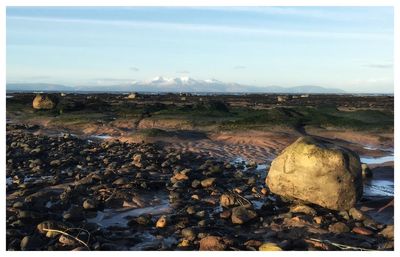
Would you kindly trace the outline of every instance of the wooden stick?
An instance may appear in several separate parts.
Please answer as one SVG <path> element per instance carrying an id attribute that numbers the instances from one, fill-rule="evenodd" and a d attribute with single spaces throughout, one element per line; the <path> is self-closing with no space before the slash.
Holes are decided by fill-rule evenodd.
<path id="1" fill-rule="evenodd" d="M 66 236 L 68 236 L 74 239 L 85 246 L 86 247 L 90 250 L 89 246 L 84 242 L 78 238 L 71 235 L 63 231 L 54 229 L 49 229 L 43 228 L 43 232 L 44 231 L 56 232 L 62 234 Z"/>
<path id="2" fill-rule="evenodd" d="M 370 251 L 373 249 L 368 249 L 359 247 L 355 247 L 347 245 L 336 243 L 332 242 L 328 240 L 321 240 L 319 239 L 311 238 L 308 240 L 311 240 L 317 242 L 328 244 L 332 245 L 342 250 L 349 250 L 347 249 L 356 250 L 366 251 Z"/>

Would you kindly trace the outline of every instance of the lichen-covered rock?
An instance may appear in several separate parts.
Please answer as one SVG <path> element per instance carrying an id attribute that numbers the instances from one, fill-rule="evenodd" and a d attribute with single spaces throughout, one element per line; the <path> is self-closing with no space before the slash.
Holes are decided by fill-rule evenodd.
<path id="1" fill-rule="evenodd" d="M 266 182 L 271 192 L 286 197 L 295 198 L 312 203 L 334 210 L 348 210 L 354 206 L 357 200 L 361 198 L 363 189 L 361 167 L 359 156 L 351 150 L 344 148 L 328 142 L 309 137 L 301 137 L 283 151 L 272 163 L 266 179 Z"/>
<path id="2" fill-rule="evenodd" d="M 56 105 L 55 101 L 54 101 L 47 95 L 42 95 L 38 94 L 34 99 L 32 105 L 34 109 L 43 110 L 48 110 L 53 109 Z"/>

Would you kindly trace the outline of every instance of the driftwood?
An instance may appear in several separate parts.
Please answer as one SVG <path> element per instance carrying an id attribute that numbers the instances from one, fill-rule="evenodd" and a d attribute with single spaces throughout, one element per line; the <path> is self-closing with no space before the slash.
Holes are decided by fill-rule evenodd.
<path id="1" fill-rule="evenodd" d="M 90 248 L 87 243 L 86 243 L 77 237 L 73 236 L 70 234 L 64 231 L 59 230 L 55 229 L 51 229 L 43 228 L 43 231 L 52 232 L 56 232 L 62 234 L 71 238 L 82 244 L 89 250 L 90 250 Z M 82 230 L 88 233 L 90 239 L 90 233 L 86 230 L 78 228 L 70 228 L 65 231 L 76 229 L 79 230 L 83 231 Z"/>
<path id="2" fill-rule="evenodd" d="M 306 240 L 306 242 L 311 241 L 313 241 L 318 243 L 331 245 L 336 247 L 342 250 L 351 250 L 366 251 L 370 251 L 373 249 L 369 249 L 347 245 L 337 243 L 327 240 L 322 240 L 314 238 L 310 238 Z M 323 246 L 322 248 L 324 248 Z"/>

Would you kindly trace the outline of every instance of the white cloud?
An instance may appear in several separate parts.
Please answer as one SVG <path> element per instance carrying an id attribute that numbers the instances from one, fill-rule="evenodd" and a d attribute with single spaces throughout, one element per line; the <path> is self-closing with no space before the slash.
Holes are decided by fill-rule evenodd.
<path id="1" fill-rule="evenodd" d="M 111 20 L 85 19 L 56 18 L 42 17 L 17 16 L 8 16 L 6 21 L 18 20 L 22 21 L 56 23 L 72 23 L 98 25 L 123 26 L 141 29 L 152 29 L 171 30 L 175 31 L 177 30 L 213 33 L 229 33 L 236 34 L 238 33 L 247 34 L 268 35 L 277 36 L 302 37 L 317 38 L 327 38 L 331 39 L 336 38 L 342 38 L 347 39 L 351 38 L 356 39 L 369 39 L 392 40 L 393 36 L 392 32 L 372 33 L 348 32 L 320 31 L 302 30 L 298 29 L 294 30 L 278 29 L 259 27 L 251 27 L 228 25 L 200 24 L 188 23 L 160 22 L 143 21 Z"/>

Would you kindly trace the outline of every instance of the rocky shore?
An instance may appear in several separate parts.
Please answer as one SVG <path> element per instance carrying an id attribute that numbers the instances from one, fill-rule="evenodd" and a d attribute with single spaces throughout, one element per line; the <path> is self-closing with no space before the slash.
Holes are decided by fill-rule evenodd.
<path id="1" fill-rule="evenodd" d="M 56 136 L 34 135 L 40 127 L 20 124 L 7 124 L 7 169 L 6 232 L 7 250 L 394 250 L 394 235 L 393 226 L 379 223 L 355 207 L 347 211 L 333 211 L 319 206 L 280 197 L 271 193 L 265 184 L 266 170 L 258 170 L 256 164 L 245 164 L 226 162 L 196 153 L 164 148 L 157 144 L 133 143 L 78 138 L 68 134 Z"/>

